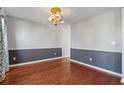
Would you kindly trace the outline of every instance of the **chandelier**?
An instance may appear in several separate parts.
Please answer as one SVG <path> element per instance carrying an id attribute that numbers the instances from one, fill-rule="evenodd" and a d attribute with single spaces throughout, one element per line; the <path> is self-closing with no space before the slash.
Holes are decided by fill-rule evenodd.
<path id="1" fill-rule="evenodd" d="M 62 17 L 61 12 L 62 10 L 58 7 L 53 7 L 53 9 L 52 7 L 50 11 L 51 13 L 51 14 L 49 18 L 48 17 L 48 21 L 55 25 L 56 26 L 60 24 L 64 23 L 63 16 Z"/>

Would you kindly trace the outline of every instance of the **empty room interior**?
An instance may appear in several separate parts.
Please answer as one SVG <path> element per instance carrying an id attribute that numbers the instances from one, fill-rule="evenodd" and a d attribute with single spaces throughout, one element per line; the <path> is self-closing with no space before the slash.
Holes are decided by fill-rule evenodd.
<path id="1" fill-rule="evenodd" d="M 1 7 L 0 10 L 0 85 L 123 85 L 124 83 L 124 38 L 124 8 L 118 7 Z"/>

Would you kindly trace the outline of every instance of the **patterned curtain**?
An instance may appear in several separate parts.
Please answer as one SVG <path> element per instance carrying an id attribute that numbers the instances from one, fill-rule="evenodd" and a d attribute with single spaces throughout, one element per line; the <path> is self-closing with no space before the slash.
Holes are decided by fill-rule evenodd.
<path id="1" fill-rule="evenodd" d="M 7 19 L 5 15 L 1 14 L 0 15 L 0 81 L 3 81 L 5 78 L 5 74 L 8 70 L 9 72 L 9 61 L 8 58 L 9 60 L 8 53 L 8 49 L 7 34 Z M 1 8 L 0 11 L 2 11 Z"/>

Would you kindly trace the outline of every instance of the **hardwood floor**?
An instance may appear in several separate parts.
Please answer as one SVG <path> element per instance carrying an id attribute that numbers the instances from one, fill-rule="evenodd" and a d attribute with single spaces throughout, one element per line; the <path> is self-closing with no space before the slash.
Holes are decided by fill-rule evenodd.
<path id="1" fill-rule="evenodd" d="M 27 84 L 25 85 L 34 84 L 45 84 L 45 85 L 49 84 L 56 85 L 56 84 L 61 85 L 81 85 L 79 84 L 87 85 L 92 84 L 98 85 L 98 84 L 102 85 L 111 84 L 121 84 L 120 81 L 120 77 L 115 76 L 102 72 L 86 67 L 82 65 L 81 65 L 71 62 L 70 61 L 68 58 L 62 58 L 64 59 L 59 59 L 46 62 L 43 62 L 26 65 L 15 67 L 10 68 L 10 71 L 7 73 L 6 78 L 1 84 L 13 84 L 11 85 L 20 84 L 18 85 Z"/>

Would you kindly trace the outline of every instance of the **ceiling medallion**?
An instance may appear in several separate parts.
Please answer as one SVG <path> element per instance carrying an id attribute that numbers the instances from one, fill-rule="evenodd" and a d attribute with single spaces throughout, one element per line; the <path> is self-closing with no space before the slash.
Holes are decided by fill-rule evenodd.
<path id="1" fill-rule="evenodd" d="M 55 25 L 56 26 L 61 24 L 64 23 L 63 16 L 61 14 L 62 10 L 58 7 L 53 7 L 53 9 L 52 7 L 50 11 L 51 13 L 51 14 L 49 18 L 48 17 L 48 21 Z"/>

